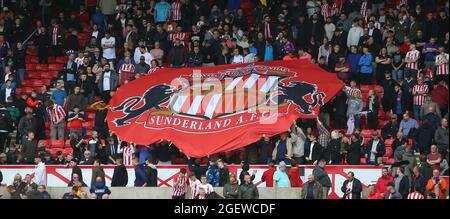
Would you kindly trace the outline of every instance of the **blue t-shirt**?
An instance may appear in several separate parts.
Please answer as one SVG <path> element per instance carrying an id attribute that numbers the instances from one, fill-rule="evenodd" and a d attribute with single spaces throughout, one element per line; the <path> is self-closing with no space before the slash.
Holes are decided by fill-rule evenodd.
<path id="1" fill-rule="evenodd" d="M 66 91 L 60 90 L 56 90 L 52 92 L 52 99 L 54 99 L 56 104 L 61 105 L 59 106 L 64 106 L 65 92 Z"/>
<path id="2" fill-rule="evenodd" d="M 276 183 L 277 188 L 288 188 L 292 185 L 290 185 L 290 181 L 288 176 L 287 173 L 279 170 L 277 170 L 274 174 L 273 179 Z"/>
<path id="3" fill-rule="evenodd" d="M 279 145 L 278 143 L 276 158 L 279 159 L 284 159 L 286 154 L 287 154 L 287 151 L 286 140 L 280 140 Z"/>
<path id="4" fill-rule="evenodd" d="M 429 61 L 434 62 L 435 60 L 435 58 L 437 54 L 436 52 L 426 52 L 425 55 L 425 61 Z M 431 48 L 438 49 L 438 48 L 437 44 L 426 43 L 424 47 L 424 49 Z"/>
<path id="5" fill-rule="evenodd" d="M 155 5 L 156 15 L 156 22 L 165 22 L 167 18 L 169 12 L 171 8 L 170 4 L 166 2 L 160 2 Z"/>

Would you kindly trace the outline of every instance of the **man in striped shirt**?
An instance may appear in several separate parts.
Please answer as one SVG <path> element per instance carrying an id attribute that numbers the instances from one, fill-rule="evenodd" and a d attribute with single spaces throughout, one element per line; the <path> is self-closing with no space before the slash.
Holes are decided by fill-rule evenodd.
<path id="1" fill-rule="evenodd" d="M 173 199 L 185 199 L 185 196 L 187 185 L 186 169 L 185 168 L 181 168 L 177 178 L 173 186 L 172 200 Z"/>
<path id="2" fill-rule="evenodd" d="M 424 199 L 423 193 L 422 195 L 420 192 L 419 193 L 420 189 L 420 187 L 419 186 L 415 186 L 414 189 L 414 191 L 409 194 L 408 193 L 407 199 Z"/>
<path id="3" fill-rule="evenodd" d="M 447 53 L 445 53 L 445 48 L 442 46 L 440 46 L 438 50 L 439 50 L 439 56 L 438 54 L 435 58 L 436 72 L 436 78 L 438 82 L 443 80 L 448 82 L 449 78 L 449 54 Z"/>
<path id="4" fill-rule="evenodd" d="M 122 153 L 123 158 L 123 162 L 125 166 L 129 166 L 132 165 L 133 157 L 133 156 L 135 152 L 135 148 L 133 143 L 128 143 L 130 144 L 126 144 L 119 149 L 118 152 L 121 153 Z M 122 142 L 123 145 L 126 142 Z"/>
<path id="5" fill-rule="evenodd" d="M 199 180 L 197 178 L 194 172 L 190 172 L 189 175 L 189 182 L 190 190 L 191 194 L 190 199 L 194 199 L 197 192 L 197 190 L 196 190 L 199 184 L 201 184 Z"/>
<path id="6" fill-rule="evenodd" d="M 179 22 L 181 21 L 181 8 L 182 4 L 180 0 L 176 0 L 172 3 L 171 8 L 171 14 L 172 20 L 180 24 Z"/>
<path id="7" fill-rule="evenodd" d="M 411 76 L 415 77 L 417 76 L 418 68 L 418 61 L 420 57 L 420 52 L 416 49 L 416 45 L 411 43 L 409 51 L 406 53 L 405 60 L 406 65 L 404 75 L 405 73 L 405 77 Z"/>
<path id="8" fill-rule="evenodd" d="M 427 84 L 425 84 L 422 77 L 420 77 L 418 78 L 418 82 L 415 86 L 414 84 L 412 91 L 413 95 L 413 107 L 414 117 L 416 120 L 420 118 L 420 110 L 425 100 L 425 98 L 428 93 L 429 89 Z"/>
<path id="9" fill-rule="evenodd" d="M 51 122 L 50 128 L 50 132 L 51 140 L 56 140 L 57 138 L 56 136 L 58 135 L 58 140 L 64 140 L 64 138 L 65 118 L 66 114 L 62 106 L 59 105 L 54 103 L 53 101 L 49 100 L 46 104 L 50 122 Z"/>

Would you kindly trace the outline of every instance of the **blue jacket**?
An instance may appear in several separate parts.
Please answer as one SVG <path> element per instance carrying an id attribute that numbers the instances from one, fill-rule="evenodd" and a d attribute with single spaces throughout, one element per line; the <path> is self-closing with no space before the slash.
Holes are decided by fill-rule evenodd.
<path id="1" fill-rule="evenodd" d="M 138 164 L 135 168 L 135 177 L 134 186 L 137 187 L 141 187 L 145 184 L 147 180 L 147 176 L 146 176 L 144 164 Z"/>
<path id="2" fill-rule="evenodd" d="M 97 199 L 101 199 L 104 194 L 111 194 L 111 192 L 107 186 L 105 186 L 104 182 L 96 182 L 94 186 L 90 188 L 90 193 L 95 193 L 97 197 Z"/>
<path id="3" fill-rule="evenodd" d="M 349 73 L 354 73 L 358 72 L 359 68 L 359 66 L 358 64 L 361 57 L 361 54 L 357 53 L 356 54 L 350 53 L 347 58 L 347 63 L 351 64 L 350 65 Z"/>
<path id="4" fill-rule="evenodd" d="M 265 48 L 264 61 L 273 61 L 273 47 L 271 46 L 267 47 L 267 45 Z"/>
<path id="5" fill-rule="evenodd" d="M 218 187 L 219 186 L 220 176 L 220 172 L 217 166 L 218 165 L 212 165 L 208 171 L 207 174 L 207 179 L 210 184 L 214 187 Z"/>
<path id="6" fill-rule="evenodd" d="M 384 155 L 386 152 L 385 146 L 383 141 L 380 138 L 376 148 L 377 154 L 376 152 L 375 159 L 375 163 L 377 159 L 379 157 L 385 156 Z M 366 148 L 367 161 L 370 161 L 371 149 L 372 149 L 373 139 L 372 139 L 367 143 Z"/>
<path id="7" fill-rule="evenodd" d="M 372 74 L 373 72 L 372 63 L 373 59 L 371 53 L 367 53 L 369 54 L 364 54 L 359 60 L 358 66 L 359 64 L 360 68 L 360 73 L 367 74 Z"/>

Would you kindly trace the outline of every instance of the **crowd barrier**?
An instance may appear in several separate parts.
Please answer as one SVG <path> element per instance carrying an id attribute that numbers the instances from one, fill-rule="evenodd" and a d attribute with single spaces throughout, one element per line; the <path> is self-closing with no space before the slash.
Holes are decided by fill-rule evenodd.
<path id="1" fill-rule="evenodd" d="M 344 196 L 340 188 L 346 179 L 347 173 L 351 171 L 355 173 L 355 177 L 359 179 L 362 183 L 365 186 L 376 183 L 377 179 L 381 176 L 382 168 L 375 166 L 363 165 L 357 166 L 341 165 L 339 166 L 327 166 L 326 169 L 332 182 L 332 187 L 330 192 L 328 198 L 338 198 Z M 70 176 L 72 171 L 70 167 L 58 165 L 46 165 L 47 183 L 47 187 L 67 187 L 67 185 L 70 181 Z M 158 171 L 158 187 L 172 187 L 174 181 L 181 168 L 189 168 L 185 165 L 162 165 L 157 167 Z M 3 184 L 10 184 L 13 180 L 14 175 L 18 173 L 23 177 L 27 174 L 34 174 L 35 167 L 31 165 L 9 165 L 1 166 L 0 164 L 0 169 L 3 174 Z M 265 187 L 265 182 L 261 182 L 261 177 L 264 171 L 265 171 L 269 168 L 264 165 L 250 165 L 250 174 L 253 170 L 257 170 L 255 177 L 254 183 L 261 188 Z M 84 166 L 80 165 L 82 172 L 84 182 L 89 185 L 91 180 L 92 166 Z M 300 173 L 302 181 L 305 182 L 308 175 L 312 173 L 314 166 L 300 166 Z M 106 185 L 110 185 L 112 179 L 114 166 L 110 165 L 103 166 L 106 177 Z M 135 178 L 134 170 L 134 166 L 127 166 L 128 176 L 128 182 L 127 187 L 133 187 Z M 239 175 L 242 170 L 240 165 L 231 165 L 227 167 L 231 173 Z M 448 177 L 444 178 L 449 182 L 448 181 Z"/>

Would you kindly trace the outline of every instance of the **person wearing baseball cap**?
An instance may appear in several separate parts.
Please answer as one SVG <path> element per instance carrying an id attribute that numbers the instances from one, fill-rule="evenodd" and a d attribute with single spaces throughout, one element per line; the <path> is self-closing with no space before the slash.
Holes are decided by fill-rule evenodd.
<path id="1" fill-rule="evenodd" d="M 378 131 L 374 131 L 373 134 L 372 138 L 368 143 L 366 149 L 367 147 L 366 158 L 366 163 L 372 165 L 376 165 L 378 157 L 382 157 L 385 153 L 386 151 L 384 143 L 380 138 L 379 133 Z"/>

